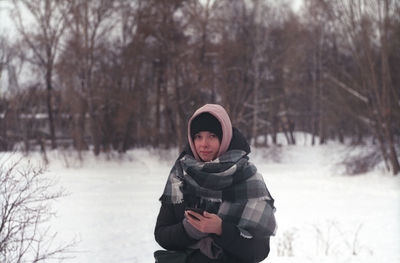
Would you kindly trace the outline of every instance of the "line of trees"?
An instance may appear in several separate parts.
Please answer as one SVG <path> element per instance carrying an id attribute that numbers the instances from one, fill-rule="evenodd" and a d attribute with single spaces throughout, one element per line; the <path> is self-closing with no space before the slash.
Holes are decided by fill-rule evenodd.
<path id="1" fill-rule="evenodd" d="M 372 141 L 378 147 L 376 152 L 394 174 L 399 174 L 400 108 L 400 3 L 395 0 L 304 0 L 302 9 L 294 14 L 288 3 L 277 4 L 272 1 L 246 0 L 167 0 L 113 0 L 9 0 L 13 7 L 11 13 L 20 39 L 13 43 L 4 35 L 0 36 L 0 73 L 3 77 L 0 100 L 0 148 L 8 151 L 21 141 L 27 150 L 34 144 L 53 148 L 71 146 L 80 151 L 92 148 L 95 154 L 105 151 L 116 150 L 124 152 L 133 147 L 149 146 L 162 147 L 183 146 L 185 142 L 186 122 L 195 108 L 205 103 L 219 103 L 225 106 L 234 122 L 256 146 L 276 144 L 278 132 L 284 133 L 289 144 L 296 144 L 294 131 L 303 131 L 312 134 L 314 143 L 324 143 L 329 139 L 358 144 Z"/>

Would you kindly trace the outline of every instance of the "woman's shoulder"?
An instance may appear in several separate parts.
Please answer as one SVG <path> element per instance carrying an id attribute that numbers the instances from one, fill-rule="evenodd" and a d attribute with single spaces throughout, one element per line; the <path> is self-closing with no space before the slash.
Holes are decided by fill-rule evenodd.
<path id="1" fill-rule="evenodd" d="M 228 151 L 231 150 L 242 150 L 249 154 L 251 150 L 250 147 L 250 146 L 247 140 L 243 134 L 237 128 L 233 127 L 232 139 L 229 146 Z"/>

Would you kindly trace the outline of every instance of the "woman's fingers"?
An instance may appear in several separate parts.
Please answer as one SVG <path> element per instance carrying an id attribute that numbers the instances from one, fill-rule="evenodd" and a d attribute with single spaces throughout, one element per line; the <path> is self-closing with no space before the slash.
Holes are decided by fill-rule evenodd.
<path id="1" fill-rule="evenodd" d="M 222 231 L 222 221 L 216 214 L 212 214 L 204 211 L 204 215 L 202 215 L 192 211 L 185 211 L 185 214 L 188 219 L 188 222 L 194 227 L 200 231 L 204 233 L 214 233 L 220 235 Z M 195 219 L 189 215 L 191 214 L 198 218 L 199 220 Z"/>

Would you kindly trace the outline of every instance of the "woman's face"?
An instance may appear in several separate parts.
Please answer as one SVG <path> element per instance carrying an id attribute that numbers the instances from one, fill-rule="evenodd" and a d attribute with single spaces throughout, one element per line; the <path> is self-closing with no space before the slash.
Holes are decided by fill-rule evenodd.
<path id="1" fill-rule="evenodd" d="M 219 151 L 220 146 L 220 142 L 218 138 L 214 133 L 206 131 L 202 131 L 194 135 L 194 143 L 196 151 L 200 158 L 205 162 L 211 161 L 217 158 L 217 155 Z"/>

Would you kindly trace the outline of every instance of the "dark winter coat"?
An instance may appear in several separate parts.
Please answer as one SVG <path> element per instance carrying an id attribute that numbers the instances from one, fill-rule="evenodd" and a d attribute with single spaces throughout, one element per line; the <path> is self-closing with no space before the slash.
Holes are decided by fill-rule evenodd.
<path id="1" fill-rule="evenodd" d="M 212 260 L 205 256 L 198 250 L 191 254 L 188 262 L 193 263 L 221 262 L 228 263 L 247 263 L 260 262 L 268 256 L 270 248 L 269 245 L 269 237 L 255 237 L 248 239 L 241 236 L 239 230 L 234 224 L 229 223 L 222 221 L 222 236 L 212 235 L 213 241 L 224 250 L 224 258 L 217 260 Z M 182 222 L 184 218 L 184 212 L 187 207 L 200 207 L 207 208 L 207 212 L 216 213 L 219 207 L 210 207 L 191 196 L 185 196 L 182 204 L 170 204 L 162 203 L 155 228 L 155 239 L 162 247 L 168 250 L 183 250 L 199 241 L 191 238 L 187 235 Z M 250 148 L 247 142 L 243 136 L 237 129 L 233 128 L 233 136 L 228 150 L 238 149 L 243 150 L 249 154 Z M 186 154 L 192 154 L 190 147 L 186 147 L 179 157 L 180 158 Z"/>

